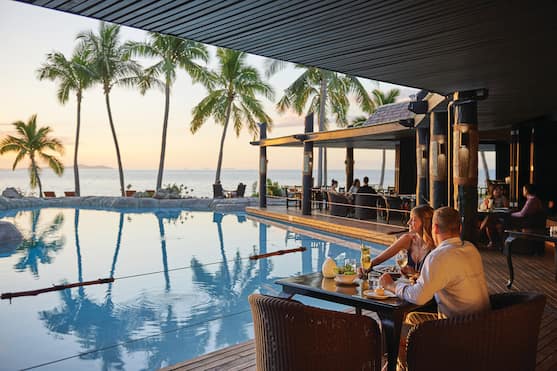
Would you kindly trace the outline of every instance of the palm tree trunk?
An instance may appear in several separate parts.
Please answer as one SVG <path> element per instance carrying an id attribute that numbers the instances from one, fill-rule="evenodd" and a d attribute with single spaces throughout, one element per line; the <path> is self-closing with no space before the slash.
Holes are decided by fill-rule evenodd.
<path id="1" fill-rule="evenodd" d="M 31 164 L 32 168 L 31 170 L 35 177 L 36 177 L 38 186 L 39 188 L 39 197 L 43 198 L 42 185 L 39 175 L 35 160 L 34 156 L 31 156 Z"/>
<path id="2" fill-rule="evenodd" d="M 170 282 L 168 264 L 167 251 L 166 247 L 165 232 L 164 225 L 162 217 L 157 217 L 158 222 L 161 244 L 162 260 L 165 282 L 165 289 L 167 292 L 170 291 Z"/>
<path id="3" fill-rule="evenodd" d="M 384 180 L 385 169 L 386 159 L 386 149 L 382 149 L 382 162 L 381 167 L 380 178 L 379 182 L 380 188 L 383 188 Z"/>
<path id="4" fill-rule="evenodd" d="M 76 196 L 80 196 L 80 182 L 79 178 L 78 159 L 79 138 L 80 136 L 80 125 L 81 103 L 82 99 L 81 92 L 77 92 L 77 117 L 76 134 L 75 138 L 74 159 L 74 166 L 73 164 L 74 176 L 75 192 Z"/>
<path id="5" fill-rule="evenodd" d="M 321 80 L 320 95 L 319 120 L 319 131 L 324 131 L 325 117 L 326 104 L 327 96 L 327 82 L 322 76 Z M 324 148 L 320 146 L 318 154 L 318 186 L 326 185 L 323 182 L 323 172 Z"/>
<path id="6" fill-rule="evenodd" d="M 223 150 L 226 134 L 227 129 L 229 122 L 233 97 L 229 97 L 229 100 L 226 115 L 225 122 L 221 138 L 220 145 L 218 160 L 215 179 L 215 184 L 219 183 L 220 181 L 221 170 L 222 164 L 223 154 Z"/>
<path id="7" fill-rule="evenodd" d="M 157 191 L 162 188 L 162 183 L 164 168 L 165 156 L 166 146 L 167 132 L 169 111 L 170 91 L 170 86 L 167 78 L 165 86 L 165 110 L 163 124 L 163 128 L 161 144 L 161 150 L 157 180 L 156 189 Z"/>
<path id="8" fill-rule="evenodd" d="M 109 97 L 109 92 L 105 90 L 105 98 L 111 131 L 116 151 L 118 166 L 120 184 L 121 194 L 122 197 L 125 197 L 124 178 L 123 169 L 120 152 L 119 146 L 115 129 L 111 112 Z"/>
<path id="9" fill-rule="evenodd" d="M 122 237 L 124 218 L 124 213 L 120 213 L 118 232 L 116 245 L 112 263 L 109 277 L 113 278 L 115 271 L 120 250 Z M 112 283 L 112 282 L 108 284 L 107 291 L 107 300 L 110 300 L 111 295 Z"/>

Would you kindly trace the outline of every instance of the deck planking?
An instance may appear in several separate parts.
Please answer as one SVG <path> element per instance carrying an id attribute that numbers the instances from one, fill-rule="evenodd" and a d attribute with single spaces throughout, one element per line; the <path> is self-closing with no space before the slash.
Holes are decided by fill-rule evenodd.
<path id="1" fill-rule="evenodd" d="M 557 282 L 553 279 L 555 274 L 554 259 L 554 248 L 552 244 L 546 244 L 546 252 L 543 256 L 513 255 L 515 275 L 513 286 L 509 291 L 506 286 L 508 273 L 505 256 L 499 251 L 480 248 L 484 266 L 489 293 L 512 291 L 536 291 L 546 294 L 547 301 L 541 324 L 538 345 L 536 371 L 542 371 L 557 370 Z M 253 340 L 247 342 L 227 347 L 181 363 L 161 369 L 165 371 L 214 370 L 255 370 L 255 346 Z M 384 225 L 370 226 L 368 222 L 357 223 L 361 221 L 352 221 L 350 228 L 374 229 L 374 233 L 383 233 L 393 230 Z M 329 219 L 325 216 L 311 216 L 310 219 L 318 219 L 319 224 L 326 222 L 339 224 L 337 218 Z M 299 215 L 299 213 L 293 212 L 287 215 Z M 374 313 L 367 314 L 377 319 Z"/>

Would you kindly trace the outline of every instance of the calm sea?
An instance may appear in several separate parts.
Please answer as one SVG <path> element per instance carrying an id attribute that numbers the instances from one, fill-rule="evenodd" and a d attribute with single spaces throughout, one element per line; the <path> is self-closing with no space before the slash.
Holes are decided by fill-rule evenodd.
<path id="1" fill-rule="evenodd" d="M 120 195 L 118 173 L 117 169 L 80 169 L 81 195 L 116 196 Z M 191 189 L 190 195 L 198 197 L 212 197 L 212 185 L 214 181 L 215 170 L 167 170 L 164 174 L 163 185 L 175 183 L 184 185 Z M 74 187 L 73 172 L 72 168 L 67 168 L 62 177 L 55 176 L 52 171 L 45 169 L 41 176 L 44 191 L 54 191 L 59 196 L 63 196 L 63 191 L 72 191 Z M 235 189 L 239 182 L 247 183 L 246 195 L 251 195 L 253 185 L 258 179 L 258 170 L 239 170 L 223 169 L 221 176 L 222 185 L 226 189 Z M 157 170 L 124 170 L 125 185 L 131 184 L 133 189 L 140 191 L 150 189 L 155 189 Z M 26 194 L 31 194 L 28 172 L 24 169 L 12 170 L 0 170 L 0 192 L 7 187 L 15 187 L 20 189 Z M 302 174 L 300 170 L 268 170 L 268 178 L 282 185 L 302 185 Z M 367 175 L 370 179 L 371 184 L 379 184 L 380 170 L 355 170 L 355 177 L 361 179 Z M 341 188 L 345 182 L 345 175 L 344 170 L 328 170 L 328 185 L 332 177 L 338 181 Z M 394 185 L 394 170 L 388 168 L 385 173 L 384 186 Z M 34 194 L 38 195 L 38 190 L 35 190 Z"/>

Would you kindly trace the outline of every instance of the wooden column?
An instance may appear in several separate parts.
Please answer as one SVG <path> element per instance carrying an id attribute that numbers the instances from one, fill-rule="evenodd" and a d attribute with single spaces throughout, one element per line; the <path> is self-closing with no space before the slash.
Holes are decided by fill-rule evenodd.
<path id="1" fill-rule="evenodd" d="M 416 131 L 416 165 L 417 173 L 416 196 L 416 205 L 427 204 L 429 200 L 428 189 L 428 184 L 427 180 L 429 164 L 428 158 L 429 136 L 429 128 L 418 128 Z"/>
<path id="2" fill-rule="evenodd" d="M 510 156 L 509 163 L 510 161 L 509 172 L 510 181 L 509 202 L 511 207 L 518 207 L 518 198 L 519 194 L 518 187 L 518 159 L 519 137 L 519 133 L 518 129 L 511 130 Z"/>
<path id="3" fill-rule="evenodd" d="M 477 190 L 478 184 L 478 154 L 479 142 L 477 112 L 477 101 L 465 101 L 463 102 L 455 102 L 455 123 L 453 129 L 453 163 L 454 191 L 455 207 L 459 210 L 462 220 L 462 231 L 461 235 L 463 239 L 476 243 L 479 238 L 479 229 L 477 223 L 477 218 L 478 196 Z"/>
<path id="4" fill-rule="evenodd" d="M 398 154 L 395 165 L 398 170 L 398 179 L 394 187 L 398 187 L 398 193 L 405 194 L 413 194 L 416 190 L 416 139 L 411 137 L 406 138 L 401 138 L 399 148 Z"/>
<path id="5" fill-rule="evenodd" d="M 448 205 L 448 175 L 447 171 L 448 165 L 448 145 L 447 147 L 448 140 L 447 112 L 430 112 L 430 165 L 429 169 L 430 181 L 430 204 L 434 209 Z"/>
<path id="6" fill-rule="evenodd" d="M 345 168 L 346 176 L 346 191 L 347 193 L 353 183 L 354 177 L 354 148 L 352 147 L 347 147 L 346 150 Z"/>
<path id="7" fill-rule="evenodd" d="M 262 146 L 260 143 L 260 152 L 259 175 L 259 207 L 266 208 L 267 204 L 266 190 L 267 168 L 267 151 L 266 146 Z M 259 123 L 260 141 L 262 141 L 267 138 L 267 123 Z"/>
<path id="8" fill-rule="evenodd" d="M 303 215 L 311 215 L 311 198 L 312 186 L 313 158 L 313 142 L 309 142 L 305 141 L 304 144 L 303 167 L 303 175 L 302 212 Z M 313 132 L 314 125 L 313 114 L 312 113 L 305 117 L 305 128 L 304 132 L 309 133 Z"/>

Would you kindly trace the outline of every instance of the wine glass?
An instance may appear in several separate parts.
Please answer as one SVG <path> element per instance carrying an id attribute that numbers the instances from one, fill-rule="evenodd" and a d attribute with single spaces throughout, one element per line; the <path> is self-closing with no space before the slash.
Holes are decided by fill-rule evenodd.
<path id="1" fill-rule="evenodd" d="M 407 265 L 408 261 L 408 254 L 407 250 L 403 249 L 398 252 L 396 256 L 396 262 L 400 269 L 404 268 Z"/>
<path id="2" fill-rule="evenodd" d="M 363 273 L 363 279 L 367 279 L 367 272 L 370 270 L 371 266 L 371 249 L 369 246 L 365 246 L 362 241 L 360 248 L 361 253 L 360 257 L 360 261 Z"/>

